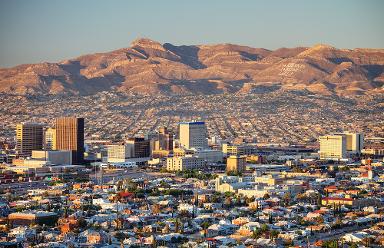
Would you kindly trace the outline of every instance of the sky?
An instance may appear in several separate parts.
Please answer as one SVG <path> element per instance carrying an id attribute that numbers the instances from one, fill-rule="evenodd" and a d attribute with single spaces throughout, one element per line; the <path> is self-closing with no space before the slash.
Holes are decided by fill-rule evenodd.
<path id="1" fill-rule="evenodd" d="M 192 0 L 107 0 L 0 0 L 0 67 L 11 67 L 19 64 L 47 62 L 56 62 L 90 53 L 109 51 L 129 46 L 132 41 L 141 37 L 149 38 L 163 43 L 167 42 L 177 45 L 186 45 L 224 43 L 232 43 L 271 49 L 283 47 L 312 46 L 321 42 L 340 48 L 384 48 L 384 0 L 323 0 L 319 1 L 301 0 Z"/>

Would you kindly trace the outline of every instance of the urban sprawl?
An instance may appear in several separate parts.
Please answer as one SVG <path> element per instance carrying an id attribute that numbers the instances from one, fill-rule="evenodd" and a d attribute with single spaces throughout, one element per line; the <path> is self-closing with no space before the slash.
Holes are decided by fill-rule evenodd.
<path id="1" fill-rule="evenodd" d="M 245 247 L 384 247 L 384 130 L 382 106 L 373 104 L 378 100 L 368 96 L 330 100 L 330 96 L 315 96 L 290 93 L 289 99 L 273 95 L 274 93 L 241 95 L 162 97 L 155 98 L 137 97 L 135 101 L 116 93 L 101 93 L 94 96 L 73 96 L 70 103 L 59 97 L 28 97 L 3 95 L 1 102 L 4 119 L 0 131 L 0 247 Z"/>

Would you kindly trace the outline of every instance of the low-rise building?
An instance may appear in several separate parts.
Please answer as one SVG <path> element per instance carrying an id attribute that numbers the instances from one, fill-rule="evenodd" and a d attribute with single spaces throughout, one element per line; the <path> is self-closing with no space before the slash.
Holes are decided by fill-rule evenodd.
<path id="1" fill-rule="evenodd" d="M 11 226 L 28 226 L 32 224 L 47 225 L 51 226 L 55 225 L 58 219 L 58 215 L 53 212 L 38 211 L 34 212 L 18 212 L 9 214 L 8 218 L 10 222 Z"/>
<path id="2" fill-rule="evenodd" d="M 192 156 L 187 156 L 185 157 L 173 157 L 167 158 L 167 170 L 170 171 L 178 171 L 191 170 L 196 169 L 203 168 L 205 164 L 206 164 L 204 159 Z"/>
<path id="3" fill-rule="evenodd" d="M 227 162 L 226 171 L 229 172 L 235 172 L 240 173 L 244 171 L 246 166 L 246 157 L 244 156 L 230 156 L 227 158 Z"/>

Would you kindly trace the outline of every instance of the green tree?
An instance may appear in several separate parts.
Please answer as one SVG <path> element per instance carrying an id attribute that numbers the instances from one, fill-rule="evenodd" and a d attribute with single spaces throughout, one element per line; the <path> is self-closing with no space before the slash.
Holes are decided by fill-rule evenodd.
<path id="1" fill-rule="evenodd" d="M 270 237 L 272 241 L 273 240 L 277 238 L 279 234 L 280 233 L 276 230 L 272 230 L 270 233 Z"/>
<path id="2" fill-rule="evenodd" d="M 269 229 L 269 228 L 267 224 L 263 224 L 261 227 L 261 231 L 264 233 L 268 231 Z"/>
<path id="3" fill-rule="evenodd" d="M 286 192 L 283 197 L 283 199 L 285 206 L 288 206 L 291 200 L 291 196 L 290 192 Z"/>
<path id="4" fill-rule="evenodd" d="M 260 228 L 256 228 L 253 232 L 252 234 L 252 238 L 256 239 L 260 238 L 262 234 L 262 230 Z"/>
<path id="5" fill-rule="evenodd" d="M 204 237 L 207 237 L 207 232 L 208 228 L 210 225 L 210 223 L 208 222 L 203 222 L 201 225 L 202 229 L 203 227 L 204 233 Z"/>

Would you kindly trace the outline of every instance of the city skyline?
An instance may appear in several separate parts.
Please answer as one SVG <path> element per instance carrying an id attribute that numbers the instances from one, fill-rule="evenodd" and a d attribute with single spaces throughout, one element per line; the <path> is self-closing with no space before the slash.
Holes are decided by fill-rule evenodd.
<path id="1" fill-rule="evenodd" d="M 149 1 L 51 0 L 0 0 L 0 198 L 0 247 L 95 247 L 122 248 L 145 247 L 193 248 L 218 247 L 274 247 L 353 248 L 384 247 L 384 32 L 381 26 L 384 22 L 384 1 L 342 0 L 338 1 L 276 0 Z"/>

